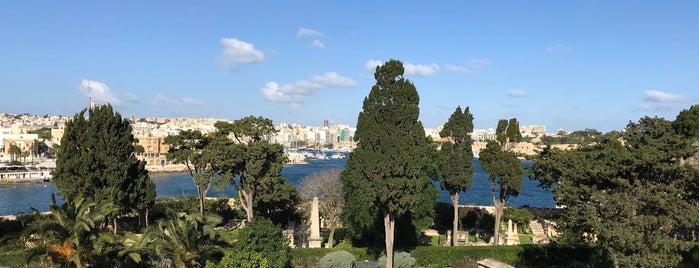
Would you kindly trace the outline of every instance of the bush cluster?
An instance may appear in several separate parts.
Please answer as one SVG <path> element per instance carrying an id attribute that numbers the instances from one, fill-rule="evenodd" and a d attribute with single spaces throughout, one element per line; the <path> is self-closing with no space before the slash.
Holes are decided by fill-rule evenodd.
<path id="1" fill-rule="evenodd" d="M 356 259 L 352 254 L 348 252 L 343 250 L 344 251 L 339 251 L 331 252 L 327 253 L 322 259 L 321 257 L 319 264 L 321 268 L 352 268 L 353 263 Z"/>

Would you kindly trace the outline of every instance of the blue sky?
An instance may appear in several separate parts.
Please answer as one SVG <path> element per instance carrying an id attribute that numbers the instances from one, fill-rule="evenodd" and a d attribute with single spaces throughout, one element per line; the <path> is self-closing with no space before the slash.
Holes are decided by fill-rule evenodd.
<path id="1" fill-rule="evenodd" d="M 604 131 L 621 129 L 630 121 L 646 115 L 674 119 L 679 111 L 699 102 L 699 1 L 248 1 L 2 1 L 0 11 L 0 112 L 73 115 L 87 105 L 89 96 L 97 103 L 110 102 L 123 116 L 150 117 L 210 117 L 234 120 L 249 115 L 262 115 L 278 122 L 320 125 L 327 119 L 332 124 L 355 124 L 363 102 L 374 83 L 372 67 L 391 58 L 405 63 L 406 77 L 414 83 L 420 95 L 421 119 L 426 127 L 436 127 L 444 123 L 457 105 L 471 107 L 477 129 L 494 127 L 499 118 L 517 117 L 522 125 L 545 124 L 549 131 L 593 128 Z"/>

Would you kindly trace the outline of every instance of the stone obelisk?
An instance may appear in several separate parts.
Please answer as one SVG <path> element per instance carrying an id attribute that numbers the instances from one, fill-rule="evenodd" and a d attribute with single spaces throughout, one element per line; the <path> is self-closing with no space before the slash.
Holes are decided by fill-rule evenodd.
<path id="1" fill-rule="evenodd" d="M 309 243 L 309 248 L 320 248 L 322 243 L 322 239 L 320 236 L 319 212 L 318 198 L 314 197 L 312 201 L 311 208 L 311 219 Z"/>

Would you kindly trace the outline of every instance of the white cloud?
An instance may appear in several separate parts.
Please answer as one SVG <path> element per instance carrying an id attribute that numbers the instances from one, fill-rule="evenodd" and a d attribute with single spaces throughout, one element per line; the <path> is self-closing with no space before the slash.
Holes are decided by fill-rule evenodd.
<path id="1" fill-rule="evenodd" d="M 665 91 L 655 90 L 645 90 L 644 93 L 644 97 L 642 102 L 637 104 L 634 108 L 635 111 L 640 111 L 665 112 L 676 112 L 686 105 L 692 101 L 686 96 Z"/>
<path id="2" fill-rule="evenodd" d="M 572 50 L 569 47 L 562 44 L 555 44 L 557 45 L 552 45 L 545 48 L 545 51 L 551 53 L 561 53 L 563 54 L 568 53 Z"/>
<path id="3" fill-rule="evenodd" d="M 490 65 L 490 60 L 487 58 L 473 58 L 464 66 L 448 65 L 446 66 L 447 70 L 457 74 L 466 75 L 471 75 L 475 73 L 475 71 L 486 67 Z"/>
<path id="4" fill-rule="evenodd" d="M 372 72 L 375 72 L 377 66 L 380 66 L 384 63 L 380 60 L 369 59 L 365 64 L 366 69 Z"/>
<path id="5" fill-rule="evenodd" d="M 222 38 L 220 42 L 224 45 L 224 49 L 222 53 L 222 60 L 225 65 L 231 69 L 235 69 L 238 64 L 243 63 L 258 63 L 264 61 L 264 53 L 258 50 L 256 50 L 253 44 L 242 41 L 235 38 Z"/>
<path id="6" fill-rule="evenodd" d="M 434 73 L 438 71 L 439 67 L 437 64 L 427 65 L 416 65 L 409 63 L 405 63 L 404 66 L 405 70 L 405 74 L 409 75 L 420 76 L 430 76 L 434 74 Z"/>
<path id="7" fill-rule="evenodd" d="M 306 37 L 311 36 L 309 37 L 317 36 L 321 36 L 325 35 L 323 33 L 312 29 L 304 28 L 299 28 L 299 30 L 297 32 L 296 36 L 300 38 L 301 37 Z"/>
<path id="8" fill-rule="evenodd" d="M 314 47 L 321 48 L 325 48 L 324 42 L 323 44 L 319 39 L 318 41 L 317 39 L 313 41 L 311 45 Z"/>
<path id="9" fill-rule="evenodd" d="M 155 99 L 153 100 L 153 104 L 163 106 L 170 106 L 174 107 L 177 106 L 196 105 L 200 105 L 203 103 L 202 102 L 195 99 L 189 98 L 175 98 L 166 96 L 161 94 L 157 94 Z"/>
<path id="10" fill-rule="evenodd" d="M 313 81 L 321 84 L 328 87 L 343 87 L 341 88 L 355 87 L 356 83 L 352 80 L 348 78 L 341 76 L 334 72 L 327 72 L 322 75 L 317 75 L 313 77 Z"/>
<path id="11" fill-rule="evenodd" d="M 109 103 L 115 106 L 121 105 L 126 102 L 131 103 L 138 102 L 138 98 L 134 94 L 127 92 L 120 93 L 112 91 L 105 83 L 97 81 L 91 80 L 83 79 L 77 89 L 82 93 L 84 98 L 90 98 L 94 103 L 98 103 L 103 104 Z"/>
<path id="12" fill-rule="evenodd" d="M 686 96 L 669 92 L 660 91 L 656 90 L 647 90 L 644 92 L 645 96 L 645 100 L 650 102 L 657 103 L 670 103 L 683 102 L 689 100 Z"/>
<path id="13" fill-rule="evenodd" d="M 277 102 L 297 104 L 302 103 L 305 96 L 314 94 L 323 87 L 321 84 L 307 81 L 298 81 L 293 83 L 280 86 L 277 82 L 267 82 L 264 87 L 260 89 L 265 99 L 273 102 Z"/>
<path id="14" fill-rule="evenodd" d="M 314 76 L 311 81 L 302 80 L 287 84 L 281 85 L 273 81 L 265 83 L 265 84 L 260 90 L 266 100 L 274 102 L 287 103 L 294 105 L 302 104 L 305 97 L 312 95 L 327 87 L 338 87 L 342 88 L 355 87 L 356 83 L 351 79 L 341 76 L 334 72 L 328 72 L 321 75 Z"/>
<path id="15" fill-rule="evenodd" d="M 520 89 L 514 89 L 507 91 L 507 96 L 510 97 L 518 98 L 527 97 L 528 95 L 529 94 L 525 91 Z"/>
<path id="16" fill-rule="evenodd" d="M 470 60 L 468 64 L 468 67 L 474 70 L 479 69 L 486 67 L 490 65 L 490 60 L 486 58 L 482 59 L 478 58 L 474 58 Z"/>
<path id="17" fill-rule="evenodd" d="M 446 69 L 457 74 L 473 74 L 473 71 L 467 68 L 459 66 L 450 65 L 446 65 Z"/>

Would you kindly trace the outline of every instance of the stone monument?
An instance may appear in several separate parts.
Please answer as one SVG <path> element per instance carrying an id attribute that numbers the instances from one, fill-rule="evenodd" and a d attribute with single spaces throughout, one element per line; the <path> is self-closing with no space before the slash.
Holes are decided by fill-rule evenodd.
<path id="1" fill-rule="evenodd" d="M 312 201 L 311 208 L 311 216 L 310 214 L 311 219 L 309 243 L 309 248 L 321 248 L 322 240 L 320 236 L 319 208 L 318 199 L 317 197 L 314 197 Z"/>

